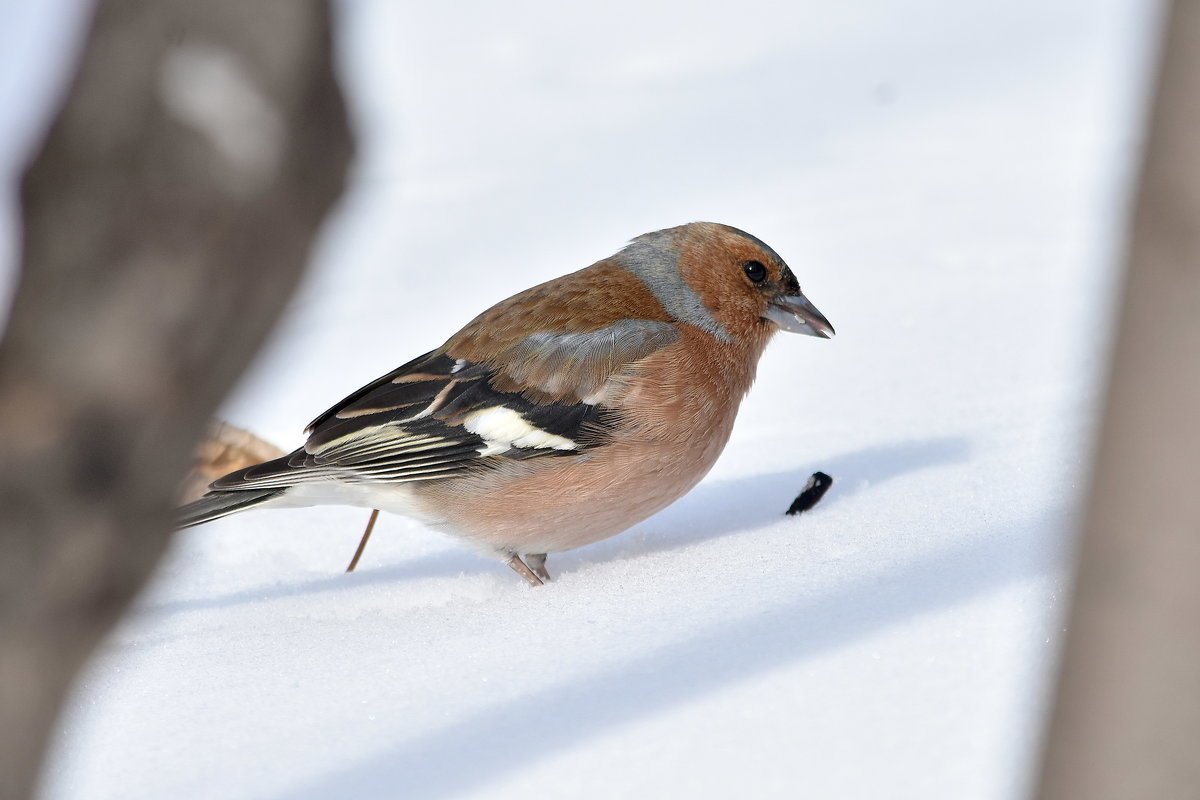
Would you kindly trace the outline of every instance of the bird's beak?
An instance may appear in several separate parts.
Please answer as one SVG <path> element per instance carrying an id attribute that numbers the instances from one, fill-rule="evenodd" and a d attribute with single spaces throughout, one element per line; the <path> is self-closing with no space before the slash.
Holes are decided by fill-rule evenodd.
<path id="1" fill-rule="evenodd" d="M 833 327 L 808 299 L 801 294 L 778 297 L 769 302 L 764 318 L 773 322 L 785 331 L 826 338 L 832 338 L 835 332 Z"/>

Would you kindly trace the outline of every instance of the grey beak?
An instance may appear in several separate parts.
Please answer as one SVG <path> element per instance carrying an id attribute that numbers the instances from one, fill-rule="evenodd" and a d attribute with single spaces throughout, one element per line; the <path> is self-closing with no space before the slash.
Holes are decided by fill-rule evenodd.
<path id="1" fill-rule="evenodd" d="M 773 322 L 785 331 L 826 338 L 832 338 L 835 332 L 833 327 L 821 312 L 803 295 L 789 295 L 776 298 L 769 303 L 764 318 Z"/>

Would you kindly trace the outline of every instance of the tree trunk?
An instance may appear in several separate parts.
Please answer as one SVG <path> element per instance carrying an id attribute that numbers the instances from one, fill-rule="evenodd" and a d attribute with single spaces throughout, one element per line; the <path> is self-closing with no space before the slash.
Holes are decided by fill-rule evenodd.
<path id="1" fill-rule="evenodd" d="M 1200 162 L 1200 3 L 1176 3 L 1167 18 L 1166 41 L 1133 230 L 1119 332 L 1084 531 L 1074 602 L 1056 706 L 1049 730 L 1039 796 L 1045 800 L 1190 799 L 1200 797 L 1200 479 Z"/>
<path id="2" fill-rule="evenodd" d="M 173 502 L 204 426 L 273 325 L 298 280 L 321 222 L 341 191 L 352 148 L 341 98 L 332 72 L 329 9 L 320 0 L 99 0 L 74 86 L 20 188 L 24 217 L 21 271 L 6 334 L 0 345 L 0 725 L 0 798 L 30 797 L 53 720 L 76 671 L 127 606 L 158 560 L 173 527 Z"/>

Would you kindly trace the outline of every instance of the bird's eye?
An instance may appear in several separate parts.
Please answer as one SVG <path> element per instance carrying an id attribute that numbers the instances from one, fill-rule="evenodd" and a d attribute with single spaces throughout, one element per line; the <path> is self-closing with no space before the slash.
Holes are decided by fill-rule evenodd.
<path id="1" fill-rule="evenodd" d="M 760 283 L 766 279 L 767 275 L 766 267 L 760 262 L 756 260 L 753 260 L 743 263 L 743 271 L 750 280 L 755 283 Z"/>

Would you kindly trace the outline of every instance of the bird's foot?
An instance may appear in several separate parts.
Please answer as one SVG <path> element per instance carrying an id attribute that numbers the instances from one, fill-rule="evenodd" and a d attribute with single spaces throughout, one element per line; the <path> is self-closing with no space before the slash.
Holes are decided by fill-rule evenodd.
<path id="1" fill-rule="evenodd" d="M 505 563 L 525 579 L 530 585 L 535 587 L 543 585 L 543 580 L 523 561 L 519 555 L 515 554 Z M 542 556 L 542 563 L 539 565 L 544 573 L 544 556 Z M 534 560 L 534 556 L 530 556 L 530 560 Z"/>
<path id="2" fill-rule="evenodd" d="M 545 566 L 547 554 L 543 553 L 541 554 L 526 554 L 525 560 L 531 570 L 544 582 L 551 582 L 551 577 Z"/>

